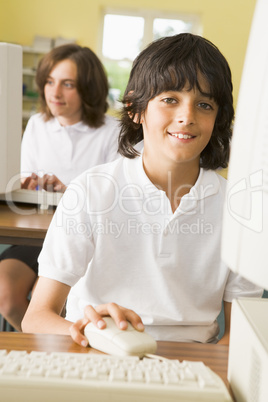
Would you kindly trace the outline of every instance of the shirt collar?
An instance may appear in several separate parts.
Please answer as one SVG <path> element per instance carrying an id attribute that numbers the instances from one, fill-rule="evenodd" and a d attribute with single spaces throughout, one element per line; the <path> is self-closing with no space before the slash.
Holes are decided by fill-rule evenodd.
<path id="1" fill-rule="evenodd" d="M 183 210 L 186 208 L 188 210 L 192 208 L 194 204 L 198 201 L 206 198 L 217 193 L 220 187 L 220 181 L 217 174 L 212 170 L 205 170 L 201 168 L 196 182 L 187 194 L 182 197 L 181 202 L 179 208 Z M 130 160 L 126 158 L 127 167 L 126 172 L 129 182 L 141 186 L 144 194 L 150 194 L 158 192 L 166 194 L 157 188 L 150 180 L 146 174 L 144 170 L 142 159 L 142 153 L 140 156 Z"/>
<path id="2" fill-rule="evenodd" d="M 64 130 L 62 129 L 73 130 L 84 132 L 90 130 L 90 127 L 83 122 L 81 121 L 73 125 L 62 127 L 64 126 L 61 126 L 57 118 L 54 117 L 49 120 L 48 120 L 47 124 L 48 124 L 50 130 L 54 132 Z"/>
<path id="3" fill-rule="evenodd" d="M 178 213 L 186 213 L 193 210 L 197 208 L 198 202 L 215 194 L 219 192 L 220 183 L 219 179 L 217 175 L 214 171 L 210 170 L 205 170 L 202 168 L 200 168 L 200 172 L 197 180 L 193 187 L 190 189 L 189 193 L 185 194 L 182 198 L 179 206 L 176 211 Z"/>
<path id="4" fill-rule="evenodd" d="M 154 193 L 159 191 L 156 186 L 152 183 L 146 174 L 144 170 L 142 158 L 142 153 L 140 150 L 141 154 L 141 155 L 132 159 L 125 158 L 126 166 L 126 175 L 130 184 L 134 184 L 141 187 L 142 190 L 144 194 L 149 194 Z"/>

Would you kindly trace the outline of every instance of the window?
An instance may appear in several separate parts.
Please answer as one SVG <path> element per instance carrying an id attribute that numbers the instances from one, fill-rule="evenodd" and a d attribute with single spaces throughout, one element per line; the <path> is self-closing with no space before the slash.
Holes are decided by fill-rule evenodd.
<path id="1" fill-rule="evenodd" d="M 158 12 L 158 13 L 150 11 L 135 12 L 106 9 L 103 15 L 103 25 L 100 48 L 99 54 L 107 72 L 110 86 L 109 99 L 112 108 L 118 108 L 118 100 L 123 94 L 127 83 L 133 60 L 144 47 L 154 40 L 164 36 L 168 36 L 184 32 L 189 32 L 197 34 L 201 34 L 201 25 L 199 16 L 186 14 L 178 15 L 168 15 Z"/>

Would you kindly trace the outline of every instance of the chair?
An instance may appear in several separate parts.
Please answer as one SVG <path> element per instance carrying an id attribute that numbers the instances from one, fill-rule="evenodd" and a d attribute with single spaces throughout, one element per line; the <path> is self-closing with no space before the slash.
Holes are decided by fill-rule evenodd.
<path id="1" fill-rule="evenodd" d="M 6 320 L 4 317 L 0 315 L 0 331 L 3 332 L 14 332 L 15 330 Z"/>

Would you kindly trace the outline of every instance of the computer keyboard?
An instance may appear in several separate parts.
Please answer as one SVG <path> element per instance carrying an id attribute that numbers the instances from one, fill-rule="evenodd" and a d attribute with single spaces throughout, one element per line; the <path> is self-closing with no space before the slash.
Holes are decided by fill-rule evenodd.
<path id="1" fill-rule="evenodd" d="M 25 401 L 30 402 L 56 402 L 60 401 L 69 402 L 107 402 L 158 402 L 181 401 L 228 402 L 232 401 L 229 393 L 221 378 L 201 362 L 194 362 L 163 359 L 163 360 L 147 358 L 141 360 L 137 357 L 116 357 L 102 354 L 86 353 L 58 353 L 14 351 L 0 350 L 0 401 L 7 402 Z"/>
<path id="2" fill-rule="evenodd" d="M 40 205 L 44 210 L 50 206 L 57 206 L 63 194 L 59 192 L 51 192 L 43 190 L 34 190 L 22 189 L 18 189 L 4 195 L 6 201 Z"/>

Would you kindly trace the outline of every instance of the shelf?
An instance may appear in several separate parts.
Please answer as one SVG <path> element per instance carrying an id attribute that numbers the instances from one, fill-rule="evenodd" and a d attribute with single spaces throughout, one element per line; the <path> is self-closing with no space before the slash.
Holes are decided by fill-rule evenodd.
<path id="1" fill-rule="evenodd" d="M 23 46 L 23 83 L 23 110 L 22 114 L 23 124 L 23 129 L 24 129 L 30 117 L 36 112 L 38 105 L 38 99 L 39 101 L 35 80 L 37 67 L 40 60 L 50 49 L 45 48 L 45 46 L 41 47 L 35 47 Z"/>
<path id="2" fill-rule="evenodd" d="M 36 74 L 36 70 L 33 68 L 29 68 L 25 67 L 24 69 L 23 67 L 23 75 L 35 76 Z"/>
<path id="3" fill-rule="evenodd" d="M 23 52 L 27 53 L 36 54 L 40 54 L 40 55 L 48 53 L 51 49 L 44 49 L 31 47 L 25 46 L 23 46 Z"/>

